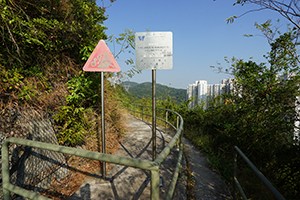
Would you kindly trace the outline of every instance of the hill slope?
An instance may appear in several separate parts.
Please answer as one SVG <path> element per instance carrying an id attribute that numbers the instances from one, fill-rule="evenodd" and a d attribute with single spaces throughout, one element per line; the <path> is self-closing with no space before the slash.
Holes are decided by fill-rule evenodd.
<path id="1" fill-rule="evenodd" d="M 184 89 L 179 89 L 173 88 L 159 84 L 156 84 L 156 95 L 157 99 L 160 99 L 165 100 L 169 95 L 174 102 L 175 100 L 177 104 L 180 104 L 184 102 L 186 98 L 186 90 Z M 126 90 L 126 86 L 130 85 L 129 89 L 128 87 L 128 92 L 141 99 L 144 98 L 151 98 L 152 96 L 152 83 L 150 82 L 146 82 L 139 84 L 135 82 L 126 81 L 121 84 Z"/>

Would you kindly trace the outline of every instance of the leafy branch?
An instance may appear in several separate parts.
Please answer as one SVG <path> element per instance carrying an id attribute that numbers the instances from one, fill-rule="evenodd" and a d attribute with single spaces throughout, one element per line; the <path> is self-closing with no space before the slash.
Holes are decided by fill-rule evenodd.
<path id="1" fill-rule="evenodd" d="M 276 11 L 277 12 L 292 23 L 298 29 L 300 29 L 300 24 L 299 26 L 300 18 L 299 20 L 300 14 L 300 8 L 298 4 L 298 0 L 290 0 L 289 2 L 272 0 L 239 0 L 233 5 L 237 5 L 239 4 L 243 6 L 246 4 L 254 4 L 259 6 L 261 7 L 257 9 L 253 9 L 246 12 L 239 16 L 240 17 L 251 12 L 259 11 L 267 9 Z M 227 23 L 232 23 L 237 16 L 233 16 L 226 19 Z"/>

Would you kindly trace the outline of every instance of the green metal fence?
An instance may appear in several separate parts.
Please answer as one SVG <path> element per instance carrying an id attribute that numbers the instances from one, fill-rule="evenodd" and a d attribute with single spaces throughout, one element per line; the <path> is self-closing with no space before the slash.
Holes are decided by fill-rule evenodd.
<path id="1" fill-rule="evenodd" d="M 167 120 L 162 120 L 168 124 L 177 130 L 177 131 L 173 138 L 169 143 L 157 157 L 154 161 L 145 160 L 112 155 L 95 152 L 81 149 L 77 149 L 63 146 L 40 142 L 11 137 L 7 139 L 3 142 L 1 151 L 2 155 L 2 174 L 3 200 L 10 200 L 10 191 L 21 196 L 32 199 L 39 199 L 43 200 L 48 198 L 40 195 L 36 193 L 14 185 L 10 183 L 9 162 L 9 152 L 8 147 L 9 143 L 13 143 L 36 148 L 58 152 L 81 157 L 102 161 L 116 164 L 126 166 L 149 170 L 151 171 L 151 200 L 155 200 L 159 199 L 159 169 L 163 162 L 169 154 L 172 148 L 178 143 L 180 148 L 177 165 L 169 189 L 166 199 L 171 199 L 173 195 L 177 181 L 180 170 L 183 153 L 182 135 L 183 133 L 183 120 L 181 116 L 177 113 L 171 110 L 163 109 L 167 112 L 173 112 L 177 117 L 177 128 L 173 125 Z"/>
<path id="2" fill-rule="evenodd" d="M 155 118 L 165 123 L 165 133 L 167 133 L 167 125 L 171 126 L 174 130 L 179 130 L 180 126 L 181 126 L 181 122 L 183 122 L 183 120 L 181 116 L 177 113 L 171 110 L 163 108 L 155 108 L 159 111 L 164 111 L 164 116 L 159 117 L 159 113 Z M 133 112 L 132 113 L 134 117 L 138 117 L 137 114 L 140 114 L 140 117 L 142 121 L 145 121 L 145 116 L 152 117 L 151 113 L 149 110 L 152 109 L 152 106 L 141 105 L 137 104 L 127 104 L 127 110 L 131 112 Z M 173 113 L 176 117 L 176 121 L 175 119 L 172 125 L 172 123 L 169 118 L 170 118 L 170 113 Z M 147 113 L 147 107 L 148 109 L 149 107 L 148 111 Z M 161 118 L 164 117 L 165 117 L 165 119 Z M 176 123 L 176 126 L 173 125 Z M 183 123 L 182 124 L 183 126 Z"/>
<path id="3" fill-rule="evenodd" d="M 273 194 L 276 199 L 281 200 L 286 200 L 282 196 L 265 177 L 255 166 L 244 154 L 237 146 L 234 146 L 235 151 L 234 160 L 234 172 L 233 176 L 234 182 L 234 186 L 233 191 L 234 189 L 234 194 L 233 199 L 236 200 L 236 187 L 237 187 L 241 195 L 244 200 L 247 200 L 247 198 L 236 176 L 237 170 L 237 152 L 242 157 L 255 173 L 267 187 L 272 194 Z"/>
<path id="4" fill-rule="evenodd" d="M 165 120 L 161 118 L 156 115 L 156 119 L 157 119 L 165 123 L 165 133 L 167 133 L 167 125 L 171 126 L 173 129 L 177 131 L 173 138 L 169 144 L 158 156 L 155 160 L 162 164 L 163 160 L 167 157 L 173 147 L 176 143 L 179 145 L 179 152 L 178 161 L 176 167 L 171 184 L 170 185 L 166 200 L 167 199 L 171 199 L 173 195 L 177 181 L 180 170 L 182 166 L 181 164 L 182 160 L 183 152 L 183 118 L 176 112 L 168 109 L 162 108 L 155 108 L 158 110 L 164 111 L 165 113 Z M 142 122 L 143 121 L 145 120 L 144 116 L 152 117 L 151 112 L 150 110 L 147 114 L 147 109 L 144 108 L 147 108 L 152 109 L 152 106 L 141 105 L 137 104 L 127 104 L 127 110 L 131 112 L 132 112 L 134 117 L 137 117 L 137 113 L 141 115 Z M 176 122 L 176 128 L 169 120 L 169 114 L 172 113 L 176 116 L 176 119 L 174 123 Z M 170 145 L 170 148 L 167 147 Z"/>

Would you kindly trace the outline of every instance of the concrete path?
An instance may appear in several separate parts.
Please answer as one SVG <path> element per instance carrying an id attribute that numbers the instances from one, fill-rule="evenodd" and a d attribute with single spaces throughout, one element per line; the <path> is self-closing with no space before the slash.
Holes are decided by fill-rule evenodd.
<path id="1" fill-rule="evenodd" d="M 195 181 L 194 187 L 196 191 L 196 195 L 195 196 L 197 200 L 219 200 L 232 199 L 230 192 L 227 186 L 222 179 L 220 175 L 215 172 L 209 167 L 206 156 L 187 139 L 184 138 L 184 147 L 187 153 L 187 158 L 186 158 L 189 162 Z"/>
<path id="2" fill-rule="evenodd" d="M 97 200 L 101 199 L 114 200 L 132 199 L 130 200 L 143 199 L 150 199 L 150 172 L 148 171 L 134 168 L 111 164 L 108 164 L 108 173 L 112 178 L 108 181 L 101 180 L 101 176 L 97 177 L 89 177 L 85 179 L 80 188 L 69 200 L 77 200 L 81 199 L 88 200 Z M 208 167 L 205 156 L 187 140 L 184 140 L 186 150 L 188 153 L 188 157 L 195 180 L 196 195 L 196 199 L 229 199 L 230 196 L 227 187 L 219 176 Z M 129 117 L 128 122 L 129 133 L 125 137 L 119 149 L 115 155 L 151 160 L 152 158 L 152 151 L 151 136 L 152 138 L 151 124 L 148 124 L 132 117 Z M 178 149 L 174 148 L 164 162 L 160 170 L 161 183 L 160 186 L 160 199 L 165 199 L 175 168 L 178 156 Z M 177 200 L 183 200 L 187 199 L 186 185 L 187 185 L 184 169 L 185 171 L 185 158 L 183 164 L 183 175 L 178 181 L 173 198 Z M 167 144 L 172 139 L 170 135 L 164 134 L 163 131 L 159 130 L 157 132 L 157 156 Z"/>
<path id="3" fill-rule="evenodd" d="M 125 200 L 129 199 L 134 200 L 139 199 L 143 200 L 150 199 L 150 171 L 117 165 L 111 164 L 107 166 L 109 170 L 108 173 L 113 178 L 109 181 L 103 181 L 101 178 L 89 177 L 85 179 L 80 188 L 74 195 L 69 198 L 69 200 L 77 200 L 81 199 L 88 200 Z M 152 129 L 151 124 L 148 124 L 132 117 L 129 117 L 128 124 L 129 131 L 125 137 L 119 149 L 115 154 L 116 155 L 142 159 L 148 160 L 152 160 Z M 177 163 L 178 155 L 178 149 L 174 148 L 173 149 L 160 168 L 160 175 L 161 179 L 160 188 L 160 199 L 165 199 Z M 186 199 L 186 183 L 185 176 L 178 181 L 173 199 Z M 163 134 L 161 130 L 157 130 L 157 156 L 172 138 L 170 135 Z"/>

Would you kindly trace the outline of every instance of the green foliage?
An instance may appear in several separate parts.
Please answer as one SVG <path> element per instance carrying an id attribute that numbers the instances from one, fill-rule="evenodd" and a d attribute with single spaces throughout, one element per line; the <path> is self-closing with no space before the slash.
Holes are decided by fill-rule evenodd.
<path id="1" fill-rule="evenodd" d="M 150 107 L 144 107 L 143 112 L 147 114 L 152 115 L 152 83 L 144 83 L 140 84 L 133 82 L 123 82 L 122 85 L 126 85 L 130 84 L 129 92 L 125 91 L 125 90 L 121 85 L 122 103 L 133 103 L 141 105 L 146 105 Z M 156 84 L 156 88 L 157 96 L 161 97 L 156 99 L 156 108 L 165 108 L 171 110 L 177 110 L 178 104 L 176 100 L 181 98 L 184 102 L 183 96 L 185 98 L 186 90 L 170 88 L 166 86 L 163 86 L 159 84 Z M 176 124 L 177 117 L 174 113 L 169 113 L 168 118 L 169 122 L 173 122 L 173 124 Z M 156 115 L 160 118 L 165 119 L 165 111 L 158 109 Z M 151 121 L 151 117 L 145 116 L 144 115 L 144 119 Z M 134 108 L 140 112 L 143 110 L 139 107 Z M 130 109 L 134 109 L 132 106 Z M 158 123 L 162 123 L 159 120 Z"/>
<path id="2" fill-rule="evenodd" d="M 92 125 L 88 122 L 88 118 L 86 117 L 86 113 L 91 113 L 91 111 L 82 107 L 76 107 L 73 105 L 69 106 L 62 106 L 60 111 L 53 117 L 60 125 L 59 127 L 60 131 L 56 134 L 59 144 L 65 144 L 63 145 L 73 146 L 82 143 L 87 132 Z"/>
<path id="3" fill-rule="evenodd" d="M 233 23 L 235 18 L 237 18 L 236 14 L 235 16 L 227 18 L 225 21 L 226 21 L 228 25 L 228 23 Z"/>
<path id="4" fill-rule="evenodd" d="M 105 38 L 104 30 L 104 26 L 100 25 L 105 19 L 102 9 L 96 6 L 95 1 L 90 1 L 86 0 L 82 1 L 78 0 L 66 1 L 55 0 L 51 1 L 29 1 L 18 2 L 6 1 L 1 1 L 0 5 L 2 26 L 2 32 L 1 36 L 5 43 L 1 53 L 5 66 L 8 65 L 25 69 L 30 69 L 31 67 L 38 66 L 43 69 L 47 65 L 41 66 L 41 63 L 46 64 L 47 60 L 51 60 L 51 57 L 57 57 L 57 55 L 63 55 L 80 62 L 88 53 L 88 51 L 80 52 L 79 50 L 93 47 L 95 43 L 101 39 Z M 18 62 L 13 62 L 14 59 Z"/>
<path id="5" fill-rule="evenodd" d="M 299 152 L 299 140 L 294 138 L 295 121 L 299 121 L 299 113 L 296 112 L 296 106 L 299 102 L 296 97 L 300 95 L 299 92 L 300 78 L 299 69 L 299 63 L 295 57 L 295 44 L 293 41 L 295 37 L 295 32 L 291 31 L 284 34 L 277 38 L 271 45 L 271 52 L 266 56 L 269 62 L 258 64 L 252 61 L 245 61 L 237 59 L 227 60 L 230 65 L 228 71 L 232 72 L 235 78 L 233 84 L 232 93 L 223 95 L 215 98 L 222 98 L 223 101 L 215 100 L 210 102 L 211 106 L 204 110 L 200 107 L 192 110 L 188 110 L 186 105 L 177 110 L 184 117 L 185 127 L 184 125 L 185 134 L 197 145 L 207 153 L 212 164 L 224 177 L 227 182 L 231 182 L 233 158 L 233 146 L 237 145 L 257 167 L 271 182 L 286 199 L 296 199 L 299 195 L 300 171 L 296 166 L 300 165 Z M 242 185 L 246 190 L 247 197 L 255 199 L 264 199 L 261 195 L 262 191 L 267 189 L 262 188 L 252 181 L 253 174 L 249 173 L 249 169 L 242 163 L 238 164 L 239 173 L 243 174 L 240 181 Z"/>
<path id="6" fill-rule="evenodd" d="M 284 196 L 288 199 L 296 199 L 299 194 L 300 171 L 294 166 L 299 166 L 300 162 L 299 155 L 299 139 L 294 137 L 295 125 L 295 121 L 299 121 L 299 113 L 296 112 L 299 101 L 296 97 L 299 96 L 299 84 L 300 80 L 299 71 L 299 63 L 300 61 L 297 49 L 299 33 L 299 8 L 294 1 L 281 2 L 275 1 L 237 1 L 235 4 L 245 5 L 246 3 L 259 5 L 261 9 L 265 8 L 277 11 L 294 25 L 292 29 L 288 24 L 288 31 L 282 34 L 279 30 L 280 24 L 280 20 L 277 21 L 278 25 L 273 25 L 271 19 L 261 24 L 255 23 L 255 27 L 262 32 L 267 39 L 271 46 L 271 51 L 266 57 L 269 61 L 268 65 L 264 63 L 258 64 L 250 61 L 246 62 L 235 59 L 231 61 L 231 66 L 225 72 L 231 72 L 236 76 L 235 85 L 235 91 L 239 91 L 234 95 L 227 96 L 229 102 L 233 102 L 236 107 L 232 112 L 232 116 L 238 117 L 230 117 L 234 126 L 227 127 L 222 135 L 226 137 L 234 134 L 235 142 L 258 167 Z M 226 22 L 233 22 L 234 17 L 230 17 Z M 224 69 L 219 67 L 220 71 Z M 259 195 L 253 198 L 258 198 Z"/>
<path id="7" fill-rule="evenodd" d="M 298 62 L 293 54 L 294 49 L 294 45 L 292 41 L 293 37 L 291 32 L 282 35 L 271 45 L 272 49 L 268 56 L 269 61 L 269 65 L 263 64 L 257 64 L 253 62 L 243 62 L 240 59 L 232 69 L 236 78 L 235 85 L 235 90 L 239 92 L 228 98 L 238 106 L 235 115 L 239 118 L 235 121 L 236 127 L 232 127 L 230 132 L 234 133 L 240 147 L 258 167 L 275 185 L 282 194 L 290 198 L 293 197 L 294 189 L 290 194 L 282 188 L 287 187 L 296 189 L 299 185 L 292 184 L 293 180 L 300 180 L 299 171 L 288 166 L 300 163 L 299 159 L 296 159 L 290 155 L 295 156 L 293 152 L 287 152 L 286 159 L 281 158 L 282 151 L 295 149 L 292 146 L 299 141 L 293 141 L 295 121 L 299 120 L 299 113 L 296 112 L 296 104 L 298 104 L 296 97 L 299 96 L 299 87 L 300 79 Z M 277 183 L 281 182 L 278 177 L 284 175 L 279 172 L 285 171 L 287 177 L 286 178 L 287 182 L 282 185 Z"/>
<path id="8" fill-rule="evenodd" d="M 157 102 L 157 106 L 160 107 L 165 108 L 171 110 L 175 110 L 177 106 L 176 102 L 174 100 L 173 102 L 171 96 L 169 96 L 164 100 L 158 100 Z"/>
<path id="9" fill-rule="evenodd" d="M 134 61 L 132 57 L 130 57 L 134 55 L 135 45 L 135 34 L 134 30 L 131 30 L 126 28 L 123 33 L 121 33 L 117 36 L 113 34 L 113 35 L 109 36 L 107 41 L 113 43 L 114 51 L 113 49 L 113 54 L 116 60 L 120 59 L 121 54 L 126 54 L 127 59 L 125 60 L 125 64 L 131 66 L 130 70 L 124 71 L 126 72 L 122 71 L 112 74 L 114 73 L 109 74 L 112 75 L 109 78 L 115 79 L 113 80 L 118 83 L 122 82 L 122 80 L 128 80 L 126 79 L 131 78 L 136 74 L 142 73 L 141 72 L 141 70 L 136 69 L 134 65 Z M 115 46 L 116 46 L 117 44 L 117 52 Z"/>
<path id="10" fill-rule="evenodd" d="M 37 86 L 34 84 L 26 80 L 25 81 L 24 85 L 22 89 L 18 95 L 19 99 L 25 101 L 29 101 L 35 99 L 37 94 Z"/>
<path id="11" fill-rule="evenodd" d="M 69 93 L 66 97 L 67 106 L 62 106 L 58 113 L 53 117 L 60 125 L 60 131 L 57 136 L 59 143 L 66 145 L 73 145 L 80 144 L 83 140 L 87 130 L 92 126 L 88 121 L 86 114 L 92 114 L 91 108 L 93 107 L 97 108 L 97 102 L 99 102 L 100 98 L 98 94 L 99 93 L 100 81 L 99 74 L 95 73 L 91 73 L 79 72 L 78 75 L 74 75 L 74 77 L 67 82 L 67 86 Z"/>
<path id="12" fill-rule="evenodd" d="M 47 0 L 35 1 L 31 0 L 23 1 L 9 1 L 0 1 L 0 26 L 1 30 L 0 35 L 2 48 L 0 50 L 0 102 L 6 104 L 14 103 L 16 105 L 55 112 L 57 112 L 55 118 L 60 125 L 62 131 L 57 135 L 60 144 L 73 145 L 82 142 L 83 137 L 90 125 L 88 124 L 85 116 L 87 112 L 90 112 L 90 107 L 95 106 L 98 96 L 100 78 L 94 73 L 76 73 L 80 70 L 100 39 L 106 39 L 103 22 L 106 18 L 103 9 L 97 6 L 96 1 L 92 0 L 72 0 L 68 1 L 56 0 Z"/>
<path id="13" fill-rule="evenodd" d="M 169 96 L 171 97 L 172 101 L 176 102 L 178 104 L 182 103 L 185 101 L 186 95 L 186 90 L 182 89 L 177 89 L 165 86 L 158 84 L 156 84 L 156 93 L 157 99 L 159 99 L 163 101 L 169 98 Z M 152 83 L 148 82 L 137 84 L 133 82 L 123 82 L 122 85 L 129 85 L 130 83 L 130 87 L 128 91 L 140 99 L 145 98 L 151 98 L 152 96 Z"/>
<path id="14" fill-rule="evenodd" d="M 115 51 L 114 54 L 115 58 L 119 58 L 119 55 L 124 52 L 127 52 L 133 55 L 133 51 L 131 51 L 135 49 L 135 39 L 134 30 L 131 30 L 126 28 L 124 31 L 124 33 L 120 33 L 118 37 L 117 37 L 114 35 L 109 36 L 108 41 L 114 43 L 115 46 L 115 43 L 120 46 L 120 50 L 116 53 Z"/>
<path id="15" fill-rule="evenodd" d="M 238 0 L 232 5 L 239 5 L 243 6 L 247 4 L 251 4 L 255 5 L 259 8 L 250 10 L 242 14 L 240 17 L 248 13 L 268 9 L 276 12 L 289 21 L 299 30 L 300 29 L 299 20 L 300 22 L 299 14 L 300 10 L 299 6 L 299 2 L 294 0 L 285 1 L 267 0 L 262 0 L 264 1 L 258 0 Z M 235 20 L 232 18 L 237 18 L 236 16 L 234 17 L 229 17 L 226 21 L 231 23 Z"/>
<path id="16" fill-rule="evenodd" d="M 70 104 L 83 105 L 87 107 L 94 105 L 99 99 L 100 98 L 98 94 L 99 93 L 100 83 L 100 79 L 99 74 L 95 73 L 91 73 L 79 72 L 79 74 L 74 76 L 72 79 L 67 82 L 67 87 L 69 91 L 70 94 L 66 96 L 66 101 Z"/>
<path id="17" fill-rule="evenodd" d="M 22 82 L 22 81 L 24 77 L 20 74 L 20 70 L 16 68 L 15 68 L 11 70 L 5 70 L 3 66 L 1 64 L 0 73 L 0 80 L 2 88 L 2 90 L 13 90 L 18 88 Z"/>
<path id="18" fill-rule="evenodd" d="M 51 90 L 54 83 L 64 80 L 64 76 L 74 74 L 78 67 L 82 65 L 90 54 L 99 40 L 107 38 L 104 32 L 105 28 L 102 24 L 105 19 L 104 12 L 101 8 L 97 6 L 95 0 L 81 0 L 63 1 L 59 0 L 45 1 L 29 1 L 0 1 L 0 22 L 1 31 L 0 37 L 3 42 L 0 52 L 1 74 L 0 85 L 4 93 L 14 93 L 14 95 L 9 95 L 9 99 L 4 101 L 20 100 L 29 104 L 34 104 L 38 102 L 35 98 L 39 93 L 40 85 L 47 86 L 46 90 Z M 52 84 L 45 84 L 45 80 L 50 81 Z"/>
<path id="19" fill-rule="evenodd" d="M 138 103 L 139 101 L 139 99 L 131 93 L 126 91 L 121 85 L 116 85 L 116 93 L 117 93 L 119 97 L 121 102 L 126 103 Z"/>

